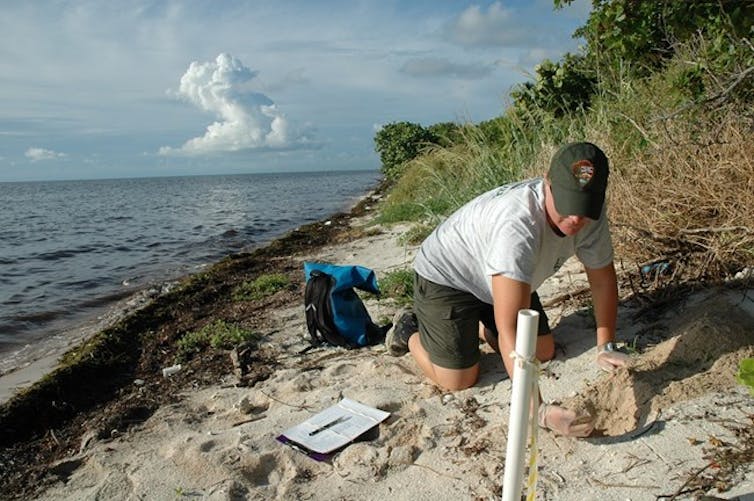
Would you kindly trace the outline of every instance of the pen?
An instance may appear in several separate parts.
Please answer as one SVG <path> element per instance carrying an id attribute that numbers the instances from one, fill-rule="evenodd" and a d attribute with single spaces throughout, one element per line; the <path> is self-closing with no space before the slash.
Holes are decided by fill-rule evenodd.
<path id="1" fill-rule="evenodd" d="M 311 436 L 315 435 L 334 426 L 343 422 L 347 421 L 352 416 L 340 416 L 334 420 L 327 423 L 309 432 L 308 435 Z"/>

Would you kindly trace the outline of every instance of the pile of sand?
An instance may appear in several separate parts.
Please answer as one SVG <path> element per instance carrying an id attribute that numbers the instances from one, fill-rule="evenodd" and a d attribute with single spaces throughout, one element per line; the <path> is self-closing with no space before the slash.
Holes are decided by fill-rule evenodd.
<path id="1" fill-rule="evenodd" d="M 696 311 L 675 320 L 677 324 L 667 328 L 670 338 L 632 360 L 630 367 L 604 376 L 564 403 L 568 408 L 586 410 L 596 418 L 595 435 L 617 436 L 637 430 L 649 421 L 656 419 L 665 407 L 710 393 L 729 390 L 737 385 L 735 375 L 741 359 L 754 356 L 754 320 L 747 312 L 725 300 L 712 300 Z"/>

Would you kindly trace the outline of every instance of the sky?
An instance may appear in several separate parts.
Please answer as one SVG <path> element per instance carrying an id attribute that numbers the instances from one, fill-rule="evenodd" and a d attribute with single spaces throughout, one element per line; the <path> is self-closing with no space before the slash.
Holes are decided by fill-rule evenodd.
<path id="1" fill-rule="evenodd" d="M 577 0 L 563 10 L 554 11 L 552 0 L 453 1 L 449 0 L 210 0 L 200 1 L 0 0 L 0 181 L 110 178 L 272 172 L 378 169 L 380 164 L 372 139 L 382 125 L 405 120 L 427 126 L 441 122 L 476 123 L 502 115 L 509 101 L 507 96 L 514 85 L 531 79 L 536 64 L 545 59 L 558 60 L 564 53 L 577 51 L 580 42 L 571 35 L 588 17 L 590 0 Z"/>

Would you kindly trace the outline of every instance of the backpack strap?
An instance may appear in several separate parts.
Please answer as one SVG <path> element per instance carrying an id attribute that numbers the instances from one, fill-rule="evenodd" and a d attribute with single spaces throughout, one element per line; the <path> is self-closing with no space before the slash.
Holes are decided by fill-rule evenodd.
<path id="1" fill-rule="evenodd" d="M 318 270 L 312 270 L 305 286 L 305 311 L 307 327 L 313 345 L 318 345 L 324 342 L 334 345 L 343 346 L 349 345 L 347 341 L 338 331 L 334 325 L 332 308 L 330 297 L 335 281 L 331 275 Z"/>

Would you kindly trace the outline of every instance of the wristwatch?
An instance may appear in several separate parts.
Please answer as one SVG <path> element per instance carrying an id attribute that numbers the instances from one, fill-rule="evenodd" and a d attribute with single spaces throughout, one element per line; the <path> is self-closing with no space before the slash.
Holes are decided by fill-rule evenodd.
<path id="1" fill-rule="evenodd" d="M 597 351 L 598 353 L 607 352 L 615 352 L 619 350 L 614 342 L 607 342 L 597 347 Z"/>

